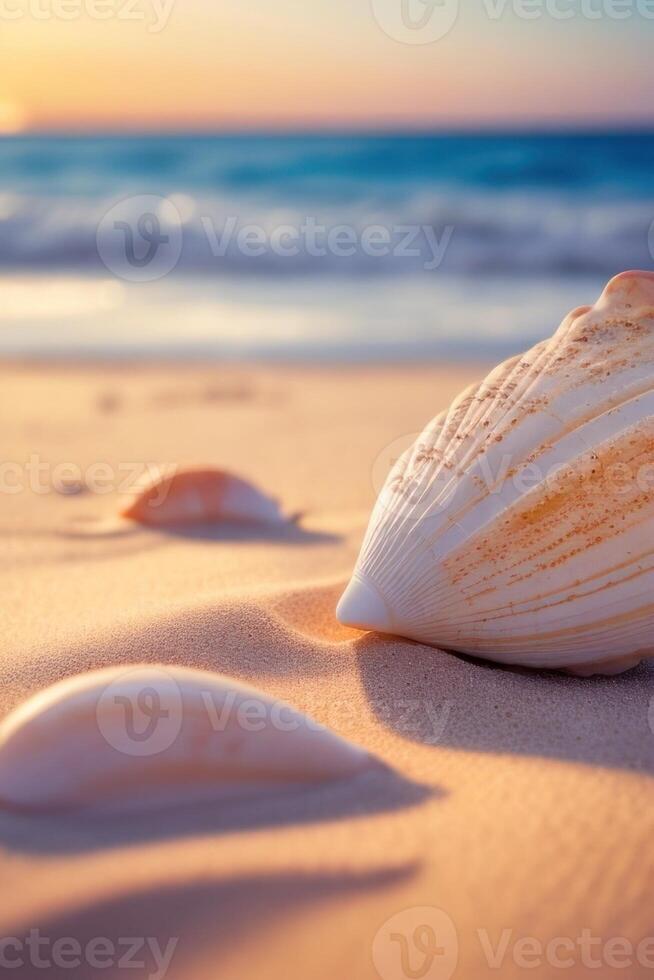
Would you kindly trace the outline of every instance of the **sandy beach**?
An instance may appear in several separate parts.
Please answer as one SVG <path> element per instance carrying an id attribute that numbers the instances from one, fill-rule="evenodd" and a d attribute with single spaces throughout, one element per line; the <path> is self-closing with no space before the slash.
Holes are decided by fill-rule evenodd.
<path id="1" fill-rule="evenodd" d="M 51 965 L 47 977 L 125 976 L 126 936 L 143 938 L 130 975 L 190 980 L 446 977 L 466 978 L 530 976 L 613 976 L 631 943 L 630 978 L 652 975 L 654 945 L 637 947 L 651 932 L 654 735 L 649 722 L 654 670 L 645 665 L 620 677 L 585 679 L 496 667 L 402 640 L 343 629 L 334 619 L 334 606 L 356 559 L 384 459 L 487 367 L 64 365 L 4 365 L 0 370 L 3 410 L 3 550 L 2 713 L 53 681 L 94 667 L 141 662 L 184 665 L 225 673 L 288 701 L 373 754 L 387 765 L 339 783 L 274 791 L 255 800 L 114 817 L 0 815 L 2 934 L 23 943 L 34 929 L 50 943 L 73 936 L 82 944 L 104 936 L 115 948 L 102 971 Z M 281 530 L 259 531 L 221 527 L 179 531 L 119 526 L 115 520 L 128 481 L 143 464 L 200 464 L 230 468 L 274 495 L 298 521 Z M 412 972 L 388 973 L 397 938 L 405 935 Z M 413 948 L 431 914 L 441 945 L 436 953 Z M 13 976 L 39 975 L 25 957 Z M 152 949 L 171 954 L 164 965 Z"/>

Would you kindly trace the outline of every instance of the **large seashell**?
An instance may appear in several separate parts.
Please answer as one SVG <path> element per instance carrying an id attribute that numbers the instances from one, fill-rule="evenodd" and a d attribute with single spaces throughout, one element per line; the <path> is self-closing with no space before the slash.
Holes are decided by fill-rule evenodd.
<path id="1" fill-rule="evenodd" d="M 120 809 L 215 798 L 245 797 L 286 785 L 318 783 L 352 775 L 372 764 L 370 755 L 287 705 L 222 675 L 187 668 L 142 666 L 114 667 L 72 677 L 45 689 L 14 710 L 0 725 L 0 805 L 32 810 L 83 808 Z"/>
<path id="2" fill-rule="evenodd" d="M 246 481 L 229 473 L 216 469 L 185 469 L 157 479 L 137 489 L 130 504 L 121 512 L 122 516 L 146 525 L 161 526 L 192 524 L 206 524 L 218 521 L 233 521 L 263 524 L 281 524 L 286 522 L 277 502 Z"/>
<path id="3" fill-rule="evenodd" d="M 551 339 L 497 367 L 482 383 L 469 389 L 431 423 L 393 469 L 375 506 L 354 575 L 338 606 L 337 616 L 344 625 L 398 634 L 423 642 L 505 663 L 595 673 L 617 673 L 654 654 L 654 272 L 625 272 L 610 281 L 595 306 L 574 309 Z"/>

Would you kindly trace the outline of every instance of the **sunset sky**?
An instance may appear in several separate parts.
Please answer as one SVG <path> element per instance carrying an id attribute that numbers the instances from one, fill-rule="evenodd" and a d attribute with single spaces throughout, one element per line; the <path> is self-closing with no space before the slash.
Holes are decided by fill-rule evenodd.
<path id="1" fill-rule="evenodd" d="M 450 33 L 436 42 L 420 45 L 403 43 L 385 33 L 373 12 L 373 4 L 399 5 L 401 0 L 270 0 L 129 0 L 56 0 L 2 0 L 0 18 L 0 133 L 27 130 L 135 130 L 276 127 L 356 127 L 581 123 L 585 124 L 654 122 L 654 19 L 645 19 L 634 1 L 630 16 L 620 21 L 604 15 L 593 21 L 581 15 L 581 0 L 560 0 L 560 7 L 578 11 L 571 19 L 554 19 L 544 8 L 540 19 L 521 20 L 510 2 L 498 18 L 489 17 L 490 2 L 466 0 Z M 603 10 L 603 0 L 593 0 L 594 9 Z"/>

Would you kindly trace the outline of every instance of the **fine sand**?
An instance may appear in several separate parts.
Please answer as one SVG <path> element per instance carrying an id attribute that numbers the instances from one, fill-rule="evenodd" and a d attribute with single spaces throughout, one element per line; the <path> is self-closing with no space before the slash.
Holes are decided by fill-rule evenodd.
<path id="1" fill-rule="evenodd" d="M 23 957 L 13 977 L 157 977 L 157 962 L 146 946 L 132 956 L 142 968 L 125 969 L 129 936 L 176 944 L 166 975 L 170 980 L 336 980 L 428 978 L 653 976 L 654 943 L 629 959 L 629 945 L 653 934 L 654 832 L 654 710 L 649 711 L 654 672 L 647 664 L 616 678 L 579 679 L 481 664 L 410 642 L 342 629 L 334 619 L 334 606 L 351 569 L 384 468 L 412 435 L 485 368 L 68 366 L 5 366 L 0 369 L 3 460 L 1 506 L 3 624 L 0 695 L 3 714 L 28 695 L 65 676 L 96 667 L 141 662 L 187 665 L 226 673 L 291 702 L 388 764 L 341 783 L 276 791 L 253 802 L 210 804 L 142 815 L 29 817 L 0 812 L 2 934 L 24 942 L 35 928 L 48 940 L 40 955 L 47 960 L 55 940 L 72 937 L 83 945 L 105 936 L 118 950 L 106 966 L 35 968 L 26 948 L 12 947 L 6 958 Z M 142 463 L 225 466 L 256 482 L 301 519 L 279 532 L 226 528 L 166 531 L 120 525 L 116 520 L 124 485 Z M 76 466 L 97 492 L 59 493 L 51 482 L 74 478 Z"/>

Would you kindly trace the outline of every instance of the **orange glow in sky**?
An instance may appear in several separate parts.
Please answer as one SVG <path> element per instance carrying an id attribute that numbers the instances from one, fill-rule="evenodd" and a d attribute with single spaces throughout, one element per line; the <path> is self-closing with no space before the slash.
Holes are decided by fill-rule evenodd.
<path id="1" fill-rule="evenodd" d="M 535 125 L 562 121 L 621 122 L 653 120 L 654 61 L 649 50 L 654 21 L 640 22 L 638 13 L 625 20 L 575 18 L 558 20 L 544 11 L 541 19 L 521 19 L 510 4 L 495 6 L 462 4 L 456 22 L 444 36 L 428 43 L 410 43 L 389 35 L 387 11 L 403 0 L 318 0 L 249 4 L 236 0 L 110 0 L 11 0 L 0 15 L 0 133 L 24 129 L 115 130 L 333 126 L 419 126 L 501 124 Z"/>
<path id="2" fill-rule="evenodd" d="M 5 135 L 18 133 L 27 128 L 28 122 L 27 113 L 17 104 L 10 102 L 0 101 L 0 134 Z"/>

